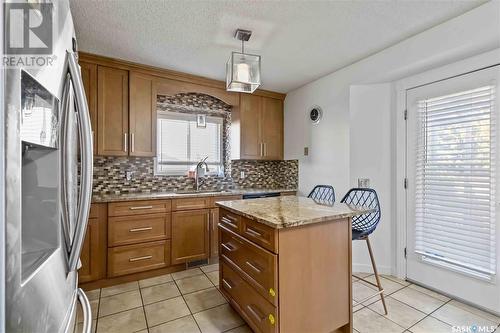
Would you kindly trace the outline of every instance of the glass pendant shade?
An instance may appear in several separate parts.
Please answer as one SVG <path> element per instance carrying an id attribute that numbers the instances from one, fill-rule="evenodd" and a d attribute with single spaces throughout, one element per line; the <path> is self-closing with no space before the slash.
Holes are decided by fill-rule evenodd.
<path id="1" fill-rule="evenodd" d="M 261 58 L 260 56 L 236 52 L 233 51 L 226 65 L 226 91 L 252 93 L 260 86 L 261 82 L 260 76 Z"/>

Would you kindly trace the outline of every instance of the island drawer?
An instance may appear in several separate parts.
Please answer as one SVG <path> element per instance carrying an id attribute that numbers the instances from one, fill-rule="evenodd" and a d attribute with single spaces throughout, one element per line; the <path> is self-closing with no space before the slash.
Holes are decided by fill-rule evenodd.
<path id="1" fill-rule="evenodd" d="M 270 303 L 258 293 L 229 266 L 226 262 L 222 261 L 221 266 L 222 277 L 221 278 L 221 289 L 232 301 L 240 311 L 255 332 L 267 333 L 278 332 L 278 313 L 277 308 Z"/>
<path id="2" fill-rule="evenodd" d="M 119 216 L 140 215 L 144 214 L 165 213 L 171 210 L 171 200 L 143 200 L 141 201 L 120 202 L 110 203 L 108 206 L 108 216 L 112 217 L 115 216 Z"/>
<path id="3" fill-rule="evenodd" d="M 243 272 L 244 277 L 258 292 L 270 302 L 276 305 L 278 304 L 278 284 L 277 261 L 277 255 L 271 253 L 236 234 L 229 231 L 221 226 L 221 247 L 220 252 L 222 256 L 237 267 Z"/>
<path id="4" fill-rule="evenodd" d="M 170 240 L 152 242 L 116 247 L 108 249 L 108 277 L 114 277 L 143 271 L 165 267 L 169 265 L 170 261 Z"/>
<path id="5" fill-rule="evenodd" d="M 219 221 L 221 225 L 230 230 L 234 232 L 238 233 L 240 232 L 241 218 L 239 215 L 235 214 L 224 209 L 220 209 L 219 214 Z"/>
<path id="6" fill-rule="evenodd" d="M 192 198 L 187 198 L 173 199 L 172 202 L 172 209 L 173 211 L 184 210 L 191 210 L 209 208 L 210 206 L 210 197 L 194 197 Z"/>
<path id="7" fill-rule="evenodd" d="M 278 253 L 278 233 L 276 229 L 272 228 L 261 223 L 256 222 L 246 218 L 242 218 L 241 223 L 240 234 L 244 237 L 257 244 L 275 253 Z"/>
<path id="8" fill-rule="evenodd" d="M 166 214 L 155 214 L 131 216 L 119 217 L 110 217 L 108 223 L 108 246 L 111 247 L 131 244 L 143 242 L 161 240 L 170 238 L 171 226 L 171 213 Z"/>

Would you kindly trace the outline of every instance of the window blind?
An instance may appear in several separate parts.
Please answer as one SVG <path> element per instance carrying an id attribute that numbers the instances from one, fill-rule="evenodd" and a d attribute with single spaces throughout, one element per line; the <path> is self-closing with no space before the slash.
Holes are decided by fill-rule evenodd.
<path id="1" fill-rule="evenodd" d="M 160 174 L 175 175 L 184 175 L 188 170 L 192 170 L 200 160 L 208 156 L 206 160 L 211 173 L 219 174 L 222 170 L 222 118 L 212 117 L 206 117 L 206 127 L 197 127 L 196 115 L 185 114 L 170 112 L 163 112 L 158 114 L 158 138 L 156 166 L 156 173 Z"/>
<path id="2" fill-rule="evenodd" d="M 479 88 L 419 101 L 417 118 L 416 201 L 416 216 L 415 251 L 425 259 L 468 274 L 488 277 L 496 273 L 495 244 L 495 228 L 496 146 L 495 91 L 494 86 L 484 86 Z"/>

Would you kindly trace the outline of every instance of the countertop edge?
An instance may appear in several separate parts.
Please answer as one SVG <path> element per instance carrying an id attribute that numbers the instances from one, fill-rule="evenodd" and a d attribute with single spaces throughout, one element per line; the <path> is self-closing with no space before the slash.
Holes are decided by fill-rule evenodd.
<path id="1" fill-rule="evenodd" d="M 205 197 L 217 197 L 239 195 L 258 193 L 272 193 L 277 192 L 282 193 L 297 192 L 297 189 L 238 189 L 221 192 L 213 192 L 187 193 L 165 192 L 147 192 L 124 194 L 115 194 L 93 195 L 91 201 L 92 204 L 117 202 L 136 201 L 145 200 L 159 200 L 188 198 Z"/>
<path id="2" fill-rule="evenodd" d="M 225 209 L 234 213 L 270 227 L 274 229 L 284 229 L 320 223 L 334 220 L 338 220 L 347 218 L 351 218 L 360 214 L 359 212 L 355 212 L 345 213 L 315 218 L 304 220 L 299 220 L 291 222 L 279 224 L 274 223 L 247 213 L 240 211 L 240 210 L 229 207 L 222 202 L 217 202 L 214 204 L 218 207 Z"/>

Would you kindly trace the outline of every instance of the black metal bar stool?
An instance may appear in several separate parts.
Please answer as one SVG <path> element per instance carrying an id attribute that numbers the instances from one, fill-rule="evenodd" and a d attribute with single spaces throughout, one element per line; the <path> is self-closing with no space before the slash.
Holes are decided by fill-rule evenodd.
<path id="1" fill-rule="evenodd" d="M 310 198 L 318 202 L 322 203 L 326 203 L 333 204 L 335 201 L 335 192 L 333 187 L 329 185 L 316 185 L 310 193 L 309 192 L 308 198 Z"/>
<path id="2" fill-rule="evenodd" d="M 353 217 L 352 222 L 352 240 L 364 240 L 366 241 L 373 269 L 376 280 L 376 284 L 372 282 L 355 275 L 355 277 L 365 282 L 378 288 L 378 292 L 360 301 L 353 301 L 357 304 L 361 304 L 370 299 L 378 295 L 380 295 L 386 316 L 388 313 L 384 297 L 384 290 L 382 287 L 376 266 L 375 261 L 369 239 L 369 235 L 375 230 L 380 221 L 381 213 L 380 206 L 377 194 L 375 190 L 367 188 L 353 188 L 347 192 L 347 193 L 340 202 L 359 207 L 364 207 L 374 209 L 374 212 Z"/>

